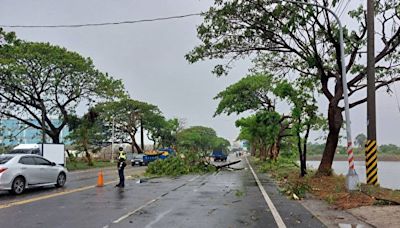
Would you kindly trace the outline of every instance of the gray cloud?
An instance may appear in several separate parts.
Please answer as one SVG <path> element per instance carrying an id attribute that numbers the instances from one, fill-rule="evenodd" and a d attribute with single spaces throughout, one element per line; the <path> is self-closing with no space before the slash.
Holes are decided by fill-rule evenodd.
<path id="1" fill-rule="evenodd" d="M 196 37 L 196 27 L 202 20 L 199 16 L 177 20 L 149 23 L 89 28 L 65 29 L 13 29 L 20 38 L 32 41 L 41 41 L 59 45 L 92 58 L 99 69 L 123 80 L 132 98 L 141 100 L 158 105 L 165 115 L 170 118 L 175 117 L 186 118 L 189 125 L 205 125 L 215 128 L 218 134 L 231 140 L 236 138 L 238 131 L 234 126 L 235 116 L 212 117 L 217 104 L 212 98 L 220 91 L 246 74 L 249 63 L 244 61 L 238 64 L 228 77 L 217 78 L 210 73 L 215 62 L 210 61 L 189 65 L 183 56 L 199 42 Z M 0 24 L 68 24 L 118 21 L 171 16 L 204 11 L 211 5 L 213 1 L 185 0 L 130 0 L 116 1 L 80 0 L 54 1 L 50 0 L 26 1 L 2 0 L 0 10 Z M 391 97 L 379 92 L 377 103 L 378 117 L 378 142 L 385 143 L 400 143 L 397 132 L 400 127 L 400 113 L 397 108 L 395 97 Z M 366 105 L 352 109 L 353 137 L 358 133 L 366 131 Z M 322 113 L 326 113 L 326 102 L 323 97 L 320 101 Z M 320 133 L 314 133 L 315 138 Z"/>

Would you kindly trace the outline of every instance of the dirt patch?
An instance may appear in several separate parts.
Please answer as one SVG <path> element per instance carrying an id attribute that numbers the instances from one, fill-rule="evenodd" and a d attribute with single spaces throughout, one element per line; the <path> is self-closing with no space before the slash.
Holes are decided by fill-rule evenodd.
<path id="1" fill-rule="evenodd" d="M 373 205 L 376 200 L 372 197 L 360 191 L 350 192 L 346 191 L 345 184 L 345 178 L 342 176 L 325 176 L 321 177 L 312 177 L 308 179 L 308 183 L 311 187 L 311 193 L 320 199 L 322 199 L 335 206 L 341 209 L 346 209 L 358 207 L 363 206 Z"/>

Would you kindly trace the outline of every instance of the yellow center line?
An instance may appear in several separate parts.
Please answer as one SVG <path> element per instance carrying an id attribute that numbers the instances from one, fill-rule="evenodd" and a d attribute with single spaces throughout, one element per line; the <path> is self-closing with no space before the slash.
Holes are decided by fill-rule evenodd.
<path id="1" fill-rule="evenodd" d="M 87 186 L 79 188 L 68 190 L 47 195 L 31 198 L 29 199 L 12 202 L 0 205 L 0 209 L 2 209 L 20 205 L 26 204 L 42 200 L 56 197 L 73 193 L 87 190 L 96 187 L 96 185 L 89 185 L 91 186 Z M 118 181 L 110 181 L 103 184 L 105 185 L 109 185 L 109 184 L 117 182 Z"/>
<path id="2" fill-rule="evenodd" d="M 24 200 L 17 201 L 3 204 L 0 205 L 0 209 L 3 209 L 15 206 L 31 203 L 38 201 L 52 198 L 65 195 L 83 191 L 93 188 L 98 187 L 95 185 L 89 185 L 91 186 L 86 186 L 74 189 L 64 191 L 42 196 L 40 196 Z M 104 183 L 104 186 L 114 183 L 119 182 L 116 180 L 112 181 L 109 181 Z M 126 178 L 127 180 L 132 179 L 134 179 L 134 177 L 130 176 Z"/>

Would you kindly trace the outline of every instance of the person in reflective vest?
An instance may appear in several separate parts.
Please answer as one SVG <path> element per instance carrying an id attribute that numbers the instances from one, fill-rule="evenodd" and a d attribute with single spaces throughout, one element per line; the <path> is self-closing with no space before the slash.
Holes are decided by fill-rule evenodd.
<path id="1" fill-rule="evenodd" d="M 117 165 L 119 177 L 119 183 L 115 186 L 117 187 L 124 188 L 125 184 L 124 169 L 126 166 L 126 153 L 124 152 L 122 147 L 120 147 L 119 150 L 118 164 Z"/>

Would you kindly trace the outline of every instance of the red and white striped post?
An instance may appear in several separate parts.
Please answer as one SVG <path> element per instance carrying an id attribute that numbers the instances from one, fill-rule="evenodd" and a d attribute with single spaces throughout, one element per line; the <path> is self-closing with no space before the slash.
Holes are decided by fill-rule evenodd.
<path id="1" fill-rule="evenodd" d="M 347 147 L 348 160 L 349 164 L 349 168 L 350 170 L 354 170 L 354 157 L 353 153 L 352 142 L 348 142 Z"/>

